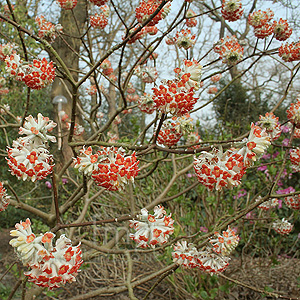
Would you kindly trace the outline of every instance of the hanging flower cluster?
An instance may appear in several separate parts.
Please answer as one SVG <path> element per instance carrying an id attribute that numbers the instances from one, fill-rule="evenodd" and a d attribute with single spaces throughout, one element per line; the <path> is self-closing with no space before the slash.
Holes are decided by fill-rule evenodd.
<path id="1" fill-rule="evenodd" d="M 252 122 L 251 127 L 250 133 L 248 137 L 248 138 L 243 139 L 242 142 L 236 143 L 236 147 L 239 148 L 238 153 L 239 154 L 241 154 L 244 158 L 244 165 L 247 167 L 253 165 L 256 160 L 260 158 L 271 143 L 270 138 L 265 129 L 262 129 L 258 126 L 254 125 Z"/>
<path id="2" fill-rule="evenodd" d="M 162 81 L 163 84 L 158 87 L 152 88 L 154 94 L 153 97 L 155 104 L 156 109 L 161 113 L 170 113 L 173 115 L 180 116 L 190 112 L 193 108 L 198 98 L 193 97 L 194 95 L 194 87 L 186 88 L 187 83 L 189 82 L 190 74 L 186 74 L 179 79 Z"/>
<path id="3" fill-rule="evenodd" d="M 75 168 L 87 175 L 91 175 L 96 184 L 105 188 L 111 191 L 116 191 L 123 188 L 129 181 L 133 182 L 139 171 L 138 167 L 139 161 L 136 160 L 135 152 L 131 155 L 126 155 L 124 148 L 106 147 L 101 148 L 96 154 L 92 154 L 92 148 L 88 147 L 87 149 L 84 148 L 80 151 L 80 155 L 74 159 Z"/>
<path id="4" fill-rule="evenodd" d="M 233 230 L 228 226 L 228 229 L 225 231 L 223 231 L 222 235 L 218 232 L 214 233 L 216 237 L 214 238 L 210 238 L 210 242 L 212 246 L 212 250 L 218 254 L 220 254 L 223 256 L 227 256 L 235 249 L 239 242 L 239 236 L 237 236 Z"/>
<path id="5" fill-rule="evenodd" d="M 222 3 L 222 7 L 221 12 L 224 19 L 230 21 L 235 21 L 241 18 L 243 14 L 243 12 L 241 0 L 223 0 Z"/>
<path id="6" fill-rule="evenodd" d="M 202 65 L 199 63 L 194 59 L 192 60 L 183 60 L 184 64 L 182 68 L 175 68 L 174 71 L 178 79 L 184 81 L 181 83 L 185 82 L 185 86 L 187 89 L 192 88 L 196 89 L 197 91 L 200 87 L 202 72 Z"/>
<path id="7" fill-rule="evenodd" d="M 300 60 L 300 42 L 294 43 L 296 42 L 291 42 L 293 43 L 288 44 L 290 43 L 283 44 L 279 47 L 278 52 L 279 50 L 279 55 L 284 61 L 289 62 L 296 61 Z"/>
<path id="8" fill-rule="evenodd" d="M 202 251 L 198 251 L 193 244 L 187 244 L 186 241 L 182 241 L 182 243 L 178 242 L 174 247 L 174 251 L 172 253 L 173 262 L 175 262 L 180 265 L 186 268 L 197 268 L 204 272 L 211 273 L 211 274 L 223 272 L 228 267 L 229 263 L 229 258 L 218 254 L 213 252 L 211 248 L 207 248 Z"/>
<path id="9" fill-rule="evenodd" d="M 300 149 L 298 146 L 296 149 L 292 149 L 290 152 L 290 160 L 292 164 L 292 169 L 296 172 L 300 172 Z"/>
<path id="10" fill-rule="evenodd" d="M 284 41 L 290 37 L 292 33 L 292 28 L 290 28 L 288 23 L 287 20 L 283 20 L 281 17 L 280 19 L 277 23 L 277 21 L 274 21 L 274 27 L 273 31 L 275 39 L 279 40 L 280 41 Z"/>
<path id="11" fill-rule="evenodd" d="M 17 176 L 18 179 L 35 181 L 45 179 L 52 171 L 53 167 L 52 163 L 53 159 L 46 147 L 48 140 L 54 142 L 56 141 L 55 137 L 48 134 L 57 124 L 49 120 L 49 118 L 43 116 L 39 112 L 37 119 L 34 119 L 31 115 L 27 117 L 23 127 L 20 127 L 19 134 L 23 134 L 27 136 L 18 138 L 16 141 L 13 141 L 12 147 L 7 149 L 8 155 L 7 162 L 13 175 Z"/>
<path id="12" fill-rule="evenodd" d="M 158 75 L 157 71 L 155 67 L 144 66 L 138 65 L 135 69 L 135 75 L 137 75 L 143 82 L 148 83 L 154 83 L 158 77 Z"/>
<path id="13" fill-rule="evenodd" d="M 158 0 L 142 0 L 139 4 L 139 6 L 135 9 L 137 21 L 141 24 L 150 18 L 150 17 L 158 8 L 162 1 Z M 171 2 L 167 2 L 163 7 L 158 13 L 148 24 L 148 26 L 152 26 L 158 24 L 158 22 L 166 17 L 170 11 Z"/>
<path id="14" fill-rule="evenodd" d="M 189 115 L 183 115 L 185 116 L 178 117 L 174 117 L 170 120 L 168 120 L 164 122 L 160 131 L 157 138 L 157 142 L 165 146 L 170 147 L 176 144 L 184 134 L 188 134 L 190 132 L 194 129 L 194 127 L 192 123 L 192 120 Z"/>
<path id="15" fill-rule="evenodd" d="M 243 56 L 244 48 L 240 46 L 239 42 L 235 36 L 230 36 L 232 37 L 226 36 L 228 37 L 220 39 L 214 46 L 214 51 L 219 54 L 219 58 L 223 60 L 221 61 L 229 65 L 234 65 L 241 61 Z"/>
<path id="16" fill-rule="evenodd" d="M 190 29 L 182 29 L 182 30 L 177 32 L 174 38 L 174 42 L 179 48 L 183 48 L 186 50 L 187 50 L 192 47 L 195 43 L 196 34 L 192 35 Z"/>
<path id="17" fill-rule="evenodd" d="M 155 245 L 162 245 L 167 242 L 169 237 L 174 231 L 173 222 L 175 221 L 171 218 L 171 214 L 167 216 L 163 206 L 158 205 L 154 209 L 154 215 L 149 214 L 146 208 L 141 209 L 141 214 L 137 216 L 137 220 L 130 220 L 130 227 L 135 229 L 137 231 L 133 234 L 129 235 L 131 239 L 138 243 L 137 247 L 146 248 L 150 246 L 155 248 Z"/>
<path id="18" fill-rule="evenodd" d="M 296 128 L 300 128 L 300 101 L 299 99 L 295 99 L 298 101 L 295 103 L 291 103 L 290 107 L 287 110 L 287 117 L 291 123 L 295 125 Z"/>
<path id="19" fill-rule="evenodd" d="M 97 93 L 97 89 L 96 85 L 91 85 L 90 87 L 86 88 L 86 90 L 89 96 L 90 94 L 91 96 L 96 94 Z"/>
<path id="20" fill-rule="evenodd" d="M 196 14 L 193 10 L 189 9 L 188 9 L 186 13 L 186 16 L 187 18 L 185 22 L 185 25 L 189 27 L 195 27 L 197 24 L 197 19 L 195 18 Z"/>
<path id="21" fill-rule="evenodd" d="M 273 229 L 278 233 L 284 235 L 284 234 L 288 234 L 292 231 L 293 227 L 294 226 L 290 223 L 284 218 L 282 220 L 278 220 L 272 224 Z"/>
<path id="22" fill-rule="evenodd" d="M 9 204 L 10 200 L 10 196 L 7 195 L 6 190 L 4 187 L 2 182 L 0 182 L 0 212 L 5 210 Z"/>
<path id="23" fill-rule="evenodd" d="M 108 59 L 105 59 L 100 65 L 100 66 L 102 69 L 102 73 L 107 76 L 111 75 L 113 73 L 113 69 L 111 63 Z"/>
<path id="24" fill-rule="evenodd" d="M 72 246 L 71 241 L 62 234 L 56 241 L 55 246 L 53 246 L 54 233 L 50 232 L 37 236 L 32 232 L 30 220 L 27 218 L 25 222 L 21 221 L 15 225 L 16 230 L 11 230 L 10 235 L 14 237 L 10 242 L 10 245 L 15 248 L 15 251 L 24 265 L 32 269 L 24 274 L 29 277 L 29 281 L 30 281 L 41 287 L 48 287 L 49 289 L 58 288 L 60 285 L 73 282 L 78 273 L 78 270 L 83 262 L 82 259 L 82 253 L 80 248 L 80 244 L 75 247 Z"/>
<path id="25" fill-rule="evenodd" d="M 153 101 L 152 95 L 145 93 L 143 96 L 139 97 L 138 102 L 138 106 L 141 111 L 146 113 L 148 114 L 152 114 L 155 110 L 154 103 L 154 99 Z"/>
<path id="26" fill-rule="evenodd" d="M 62 32 L 63 28 L 60 24 L 55 25 L 48 21 L 47 22 L 45 18 L 42 14 L 40 17 L 36 17 L 35 21 L 39 28 L 38 35 L 40 38 L 45 39 L 50 43 L 54 42 L 55 38 L 56 40 L 57 34 L 58 32 Z"/>
<path id="27" fill-rule="evenodd" d="M 211 153 L 204 151 L 197 157 L 194 157 L 194 168 L 199 181 L 201 183 L 206 186 L 210 190 L 214 190 L 212 189 L 220 190 L 224 187 L 231 188 L 240 184 L 241 183 L 241 179 L 245 172 L 245 167 L 243 161 L 243 156 L 231 150 L 227 150 L 224 154 L 222 148 L 218 149 L 215 147 Z"/>
<path id="28" fill-rule="evenodd" d="M 271 198 L 273 199 L 269 199 L 269 200 L 262 203 L 257 207 L 262 210 L 267 211 L 278 206 L 278 202 L 279 203 L 277 198 Z M 261 196 L 259 196 L 256 200 L 256 202 L 260 201 L 261 200 Z"/>
<path id="29" fill-rule="evenodd" d="M 259 10 L 249 14 L 248 21 L 249 24 L 254 27 L 254 35 L 258 38 L 263 39 L 272 34 L 273 34 L 274 27 L 274 23 L 270 23 L 274 16 L 274 12 L 270 9 L 265 10 L 267 11 L 263 11 Z"/>
<path id="30" fill-rule="evenodd" d="M 70 10 L 76 7 L 78 0 L 56 0 L 59 5 L 61 8 L 66 10 Z"/>
<path id="31" fill-rule="evenodd" d="M 297 210 L 300 210 L 300 195 L 298 194 L 299 195 L 289 196 L 284 198 L 284 201 L 286 205 L 290 208 Z"/>
<path id="32" fill-rule="evenodd" d="M 266 112 L 265 116 L 260 115 L 259 120 L 256 124 L 263 129 L 265 129 L 267 133 L 270 137 L 272 141 L 276 140 L 280 137 L 281 133 L 281 127 L 278 121 L 280 119 L 271 112 L 271 113 Z"/>
<path id="33" fill-rule="evenodd" d="M 52 83 L 55 77 L 55 69 L 53 66 L 53 62 L 48 63 L 45 57 L 41 60 L 34 59 L 33 64 L 23 63 L 18 54 L 12 54 L 5 59 L 6 65 L 6 70 L 10 75 L 15 77 L 17 80 L 22 81 L 30 88 L 38 90 L 44 88 L 48 85 Z"/>
<path id="34" fill-rule="evenodd" d="M 99 14 L 96 13 L 94 16 L 90 16 L 90 25 L 94 28 L 104 29 L 107 25 L 108 24 L 108 20 L 107 18 L 103 13 Z"/>

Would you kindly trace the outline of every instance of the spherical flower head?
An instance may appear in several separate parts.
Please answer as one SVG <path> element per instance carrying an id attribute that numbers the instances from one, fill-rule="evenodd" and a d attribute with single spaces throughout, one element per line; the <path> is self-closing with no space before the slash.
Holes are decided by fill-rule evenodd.
<path id="1" fill-rule="evenodd" d="M 138 106 L 141 111 L 146 113 L 148 114 L 152 114 L 155 110 L 155 104 L 152 95 L 150 94 L 145 93 L 143 96 L 139 97 L 138 102 Z"/>
<path id="2" fill-rule="evenodd" d="M 284 41 L 290 37 L 292 33 L 292 28 L 290 28 L 288 23 L 287 20 L 283 20 L 281 17 L 280 19 L 277 23 L 277 21 L 274 21 L 274 26 L 273 31 L 275 39 L 279 40 L 280 41 Z"/>
<path id="3" fill-rule="evenodd" d="M 292 42 L 290 45 L 289 43 L 283 44 L 281 45 L 278 50 L 279 51 L 279 55 L 284 61 L 289 62 L 300 60 L 300 42 L 296 43 Z"/>
<path id="4" fill-rule="evenodd" d="M 214 252 L 211 249 L 207 249 L 203 251 L 199 251 L 197 257 L 199 267 L 198 268 L 202 271 L 212 274 L 223 272 L 225 271 L 229 264 L 229 258 L 218 254 Z"/>
<path id="5" fill-rule="evenodd" d="M 191 34 L 191 30 L 189 29 L 182 29 L 182 30 L 177 32 L 174 38 L 175 43 L 176 43 L 179 48 L 183 48 L 186 50 L 187 50 L 192 47 L 195 43 L 195 40 L 196 36 Z"/>
<path id="6" fill-rule="evenodd" d="M 97 152 L 98 156 L 98 168 L 92 172 L 92 177 L 96 184 L 105 188 L 110 191 L 116 191 L 120 189 L 123 189 L 128 182 L 134 182 L 134 178 L 138 175 L 138 166 L 139 162 L 136 158 L 134 151 L 132 155 L 126 155 L 124 148 L 105 147 Z"/>
<path id="7" fill-rule="evenodd" d="M 98 168 L 98 161 L 99 155 L 97 154 L 93 154 L 91 146 L 90 148 L 89 146 L 86 150 L 84 146 L 83 149 L 80 150 L 80 154 L 75 158 L 73 158 L 74 162 L 74 167 L 78 169 L 79 171 L 84 173 L 86 175 L 92 175 L 93 171 L 97 170 Z"/>
<path id="8" fill-rule="evenodd" d="M 251 127 L 250 133 L 247 139 L 246 137 L 242 142 L 236 143 L 236 146 L 239 148 L 238 153 L 242 155 L 244 158 L 244 163 L 246 167 L 253 165 L 256 160 L 260 158 L 269 146 L 271 144 L 269 135 L 266 133 L 265 129 L 262 129 L 258 126 L 254 125 L 252 122 Z"/>
<path id="9" fill-rule="evenodd" d="M 49 85 L 54 81 L 55 75 L 55 67 L 53 67 L 53 62 L 48 63 L 48 62 L 45 57 L 41 60 L 34 59 L 32 64 L 23 64 L 24 75 L 21 79 L 27 86 L 33 89 L 39 90 Z"/>
<path id="10" fill-rule="evenodd" d="M 53 240 L 55 236 L 52 232 L 48 232 L 41 234 L 37 237 L 31 230 L 31 223 L 29 219 L 24 222 L 16 223 L 16 230 L 11 230 L 11 236 L 16 237 L 10 241 L 10 245 L 15 248 L 15 251 L 24 265 L 30 267 L 30 271 L 23 273 L 29 277 L 29 281 L 34 282 L 37 286 L 46 287 L 52 289 L 60 286 L 59 285 L 74 281 L 80 267 L 83 261 L 81 256 L 80 243 L 77 247 L 72 247 L 71 241 L 62 234 L 56 242 L 54 247 L 53 244 Z"/>
<path id="11" fill-rule="evenodd" d="M 254 34 L 257 38 L 262 39 L 263 39 L 273 34 L 274 28 L 274 23 L 266 23 L 262 25 L 262 26 L 254 28 Z"/>
<path id="12" fill-rule="evenodd" d="M 176 77 L 180 80 L 182 80 L 186 81 L 185 86 L 187 89 L 193 87 L 197 91 L 200 87 L 201 78 L 202 74 L 202 65 L 199 63 L 194 59 L 192 60 L 184 60 L 184 63 L 183 68 L 175 68 L 174 71 L 176 73 Z M 188 79 L 188 81 L 185 80 Z"/>
<path id="13" fill-rule="evenodd" d="M 186 18 L 185 24 L 186 26 L 191 27 L 195 27 L 197 24 L 198 23 L 196 18 L 193 16 L 196 16 L 196 14 L 193 10 L 189 9 L 186 14 L 187 20 Z"/>
<path id="14" fill-rule="evenodd" d="M 236 37 L 234 36 L 230 36 L 232 37 L 226 36 L 228 37 L 220 39 L 214 46 L 214 51 L 219 54 L 220 59 L 222 59 L 222 62 L 227 64 L 229 65 L 233 65 L 237 63 L 242 60 L 244 49 L 239 43 Z"/>
<path id="15" fill-rule="evenodd" d="M 38 34 L 40 38 L 45 39 L 50 43 L 54 42 L 57 36 L 57 32 L 62 32 L 63 27 L 59 24 L 55 25 L 50 22 L 46 21 L 45 17 L 42 15 L 38 17 L 36 17 L 35 21 L 39 28 L 39 30 Z"/>
<path id="16" fill-rule="evenodd" d="M 300 195 L 298 194 L 299 195 L 289 196 L 284 198 L 284 201 L 287 206 L 292 209 L 299 210 L 300 210 Z"/>
<path id="17" fill-rule="evenodd" d="M 216 237 L 210 239 L 210 242 L 213 248 L 211 249 L 215 252 L 224 256 L 227 256 L 235 249 L 239 242 L 239 236 L 237 236 L 233 230 L 228 226 L 228 229 L 225 231 L 223 231 L 222 235 L 218 232 L 214 233 Z"/>
<path id="18" fill-rule="evenodd" d="M 6 190 L 4 187 L 2 182 L 0 182 L 0 212 L 5 210 L 9 204 L 10 200 L 10 196 L 7 195 Z"/>
<path id="19" fill-rule="evenodd" d="M 11 170 L 11 174 L 16 176 L 19 179 L 26 180 L 30 180 L 33 182 L 44 179 L 50 174 L 52 173 L 53 167 L 53 156 L 49 154 L 48 150 L 42 145 L 36 146 L 30 141 L 25 142 L 21 139 L 17 139 L 19 140 L 13 141 L 12 147 L 7 149 L 8 154 L 8 158 L 6 158 L 8 165 Z"/>
<path id="20" fill-rule="evenodd" d="M 243 14 L 243 12 L 241 0 L 223 0 L 222 3 L 222 7 L 221 12 L 224 19 L 230 21 L 235 21 L 241 18 Z"/>
<path id="21" fill-rule="evenodd" d="M 257 207 L 262 210 L 267 211 L 278 206 L 279 203 L 277 198 L 273 198 L 271 199 L 270 199 L 262 203 Z M 255 201 L 257 202 L 261 200 L 261 196 L 259 196 Z"/>
<path id="22" fill-rule="evenodd" d="M 168 120 L 164 122 L 162 128 L 159 133 L 157 140 L 158 143 L 164 145 L 168 147 L 170 147 L 176 144 L 184 134 L 188 134 L 190 132 L 194 129 L 194 127 L 192 123 L 193 120 L 188 116 L 190 115 L 183 115 L 185 116 L 178 117 L 174 117 L 170 120 Z"/>
<path id="23" fill-rule="evenodd" d="M 287 117 L 291 123 L 295 125 L 296 128 L 300 128 L 300 99 L 299 101 L 298 98 L 296 103 L 291 103 L 290 107 L 287 110 Z"/>
<path id="24" fill-rule="evenodd" d="M 248 23 L 255 28 L 258 28 L 264 26 L 264 25 L 272 20 L 274 16 L 274 12 L 270 9 L 269 8 L 265 11 L 263 11 L 259 10 L 249 14 L 248 19 Z"/>
<path id="25" fill-rule="evenodd" d="M 194 156 L 194 168 L 199 182 L 206 186 L 210 190 L 215 189 L 219 191 L 224 187 L 231 189 L 233 186 L 237 186 L 241 183 L 241 179 L 245 172 L 245 167 L 243 163 L 243 156 L 231 150 L 227 150 L 224 154 L 222 148 L 218 149 L 214 148 L 212 152 L 210 153 L 203 151 L 198 157 Z"/>
<path id="26" fill-rule="evenodd" d="M 290 152 L 290 160 L 292 164 L 292 169 L 296 172 L 300 172 L 300 149 L 298 146 L 296 149 L 292 149 Z"/>
<path id="27" fill-rule="evenodd" d="M 89 0 L 90 2 L 97 6 L 101 6 L 106 4 L 108 1 L 109 0 Z"/>
<path id="28" fill-rule="evenodd" d="M 139 220 L 130 220 L 130 227 L 135 229 L 137 231 L 133 234 L 129 235 L 131 239 L 138 243 L 137 247 L 145 248 L 150 246 L 154 248 L 156 244 L 157 245 L 162 245 L 166 243 L 169 237 L 174 231 L 173 225 L 174 221 L 171 217 L 171 214 L 167 216 L 163 206 L 158 205 L 154 209 L 154 215 L 149 214 L 147 209 L 142 209 L 141 214 L 137 216 Z"/>
<path id="29" fill-rule="evenodd" d="M 70 10 L 76 7 L 77 3 L 78 0 L 56 0 L 59 5 L 62 9 L 69 10 Z"/>
<path id="30" fill-rule="evenodd" d="M 19 134 L 21 135 L 25 135 L 27 136 L 21 138 L 23 142 L 27 142 L 31 141 L 35 146 L 43 145 L 48 142 L 48 140 L 52 142 L 56 142 L 56 138 L 55 137 L 48 134 L 50 132 L 55 128 L 57 124 L 55 123 L 47 117 L 45 117 L 40 113 L 39 112 L 36 119 L 31 115 L 25 118 L 24 127 L 20 127 L 19 130 Z"/>
<path id="31" fill-rule="evenodd" d="M 177 242 L 175 246 L 174 244 L 172 255 L 173 262 L 174 262 L 181 266 L 185 268 L 195 268 L 199 266 L 197 259 L 198 252 L 195 246 L 191 243 L 188 244 L 185 240 L 181 242 Z"/>
<path id="32" fill-rule="evenodd" d="M 106 5 L 101 6 L 100 9 L 102 12 L 106 17 L 107 18 L 108 18 L 110 14 L 110 10 L 108 5 L 104 4 Z"/>
<path id="33" fill-rule="evenodd" d="M 265 116 L 260 115 L 259 120 L 256 125 L 266 130 L 267 133 L 270 137 L 272 141 L 276 140 L 280 137 L 281 133 L 281 127 L 279 122 L 278 121 L 279 118 L 277 117 L 271 112 L 272 113 L 266 113 Z"/>
<path id="34" fill-rule="evenodd" d="M 97 89 L 96 85 L 91 85 L 90 87 L 86 88 L 86 90 L 89 96 L 90 94 L 91 96 L 96 94 L 97 93 Z"/>
<path id="35" fill-rule="evenodd" d="M 194 97 L 194 88 L 186 88 L 186 85 L 189 80 L 189 75 L 185 75 L 187 76 L 182 76 L 180 80 L 179 79 L 164 81 L 162 81 L 163 84 L 158 87 L 151 88 L 154 92 L 153 99 L 154 100 L 156 109 L 161 113 L 170 113 L 175 116 L 181 116 L 186 114 L 190 112 L 193 108 L 198 99 Z"/>
<path id="36" fill-rule="evenodd" d="M 107 18 L 103 13 L 99 14 L 96 13 L 94 16 L 90 16 L 90 25 L 94 28 L 104 29 L 107 25 L 108 24 L 108 20 Z"/>
<path id="37" fill-rule="evenodd" d="M 276 221 L 272 224 L 272 228 L 278 233 L 282 235 L 288 234 L 292 231 L 293 227 L 293 224 L 289 223 L 284 217 L 282 220 L 278 220 Z"/>

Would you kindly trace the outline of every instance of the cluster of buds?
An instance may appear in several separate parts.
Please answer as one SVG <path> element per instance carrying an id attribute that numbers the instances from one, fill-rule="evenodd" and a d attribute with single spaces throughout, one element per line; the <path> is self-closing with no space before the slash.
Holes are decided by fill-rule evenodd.
<path id="1" fill-rule="evenodd" d="M 194 97 L 194 87 L 186 88 L 187 83 L 189 82 L 190 74 L 185 74 L 185 76 L 182 76 L 181 79 L 176 79 L 172 80 L 162 81 L 162 84 L 157 87 L 152 88 L 154 94 L 153 97 L 155 104 L 156 109 L 161 113 L 170 113 L 176 116 L 180 116 L 189 113 L 193 108 L 198 99 Z"/>
<path id="2" fill-rule="evenodd" d="M 100 66 L 102 69 L 102 73 L 106 76 L 108 76 L 112 74 L 113 73 L 113 69 L 111 63 L 108 59 L 105 59 L 100 65 Z"/>
<path id="3" fill-rule="evenodd" d="M 267 211 L 278 206 L 279 203 L 277 198 L 273 198 L 271 199 L 270 199 L 262 203 L 257 207 L 260 209 L 261 209 L 265 211 Z M 255 201 L 258 202 L 263 198 L 260 196 L 259 195 Z"/>
<path id="4" fill-rule="evenodd" d="M 296 149 L 292 149 L 290 152 L 290 160 L 292 164 L 292 169 L 296 172 L 300 172 L 300 149 L 298 146 Z"/>
<path id="5" fill-rule="evenodd" d="M 80 150 L 80 155 L 74 158 L 74 167 L 80 171 L 87 175 L 91 175 L 96 184 L 105 188 L 110 191 L 116 191 L 120 189 L 123 189 L 128 182 L 133 182 L 139 171 L 138 167 L 139 161 L 136 160 L 135 152 L 131 155 L 126 155 L 124 148 L 106 147 L 101 148 L 96 154 L 93 154 L 91 146 L 86 149 L 84 148 Z"/>
<path id="6" fill-rule="evenodd" d="M 197 91 L 200 87 L 202 72 L 202 65 L 199 63 L 194 59 L 192 60 L 185 60 L 183 61 L 184 63 L 182 68 L 175 68 L 174 71 L 176 75 L 176 77 L 180 80 L 182 80 L 182 83 L 185 82 L 185 87 L 188 89 L 193 87 Z"/>
<path id="7" fill-rule="evenodd" d="M 295 125 L 296 128 L 300 128 L 300 99 L 295 99 L 298 101 L 295 103 L 291 103 L 290 107 L 287 110 L 287 117 L 291 123 Z"/>
<path id="8" fill-rule="evenodd" d="M 223 0 L 222 3 L 222 7 L 221 12 L 224 19 L 230 21 L 235 21 L 241 18 L 243 14 L 243 12 L 241 0 Z"/>
<path id="9" fill-rule="evenodd" d="M 130 220 L 130 227 L 136 230 L 135 234 L 130 234 L 129 237 L 137 243 L 137 247 L 146 248 L 150 246 L 155 248 L 155 245 L 162 245 L 167 243 L 169 237 L 174 231 L 173 225 L 174 221 L 171 217 L 171 214 L 167 216 L 163 206 L 158 205 L 154 209 L 154 215 L 149 214 L 146 208 L 141 209 L 141 214 L 137 216 L 137 220 Z"/>
<path id="10" fill-rule="evenodd" d="M 38 90 L 44 88 L 53 82 L 55 75 L 55 69 L 53 66 L 53 62 L 48 63 L 45 57 L 41 60 L 34 59 L 33 64 L 23 63 L 18 54 L 12 54 L 5 59 L 6 65 L 6 70 L 10 75 L 15 77 L 16 79 L 25 83 L 30 88 Z"/>
<path id="11" fill-rule="evenodd" d="M 148 114 L 152 114 L 155 110 L 155 104 L 152 95 L 145 93 L 143 96 L 139 97 L 138 102 L 138 106 L 141 111 L 146 113 Z"/>
<path id="12" fill-rule="evenodd" d="M 57 34 L 58 32 L 62 32 L 63 28 L 60 24 L 55 25 L 48 21 L 47 22 L 45 18 L 42 14 L 40 17 L 36 17 L 35 21 L 39 28 L 38 35 L 40 38 L 45 39 L 50 43 L 54 42 L 55 38 L 56 40 Z"/>
<path id="13" fill-rule="evenodd" d="M 273 22 L 274 27 L 273 31 L 275 39 L 279 40 L 280 41 L 284 41 L 290 37 L 292 33 L 292 28 L 290 28 L 288 23 L 287 20 L 283 20 L 281 17 L 280 20 L 278 22 L 276 21 Z"/>
<path id="14" fill-rule="evenodd" d="M 23 273 L 28 276 L 30 281 L 41 287 L 48 287 L 49 289 L 58 288 L 60 285 L 73 282 L 82 263 L 82 253 L 79 245 L 72 247 L 71 240 L 62 235 L 56 241 L 55 246 L 53 246 L 54 233 L 50 232 L 37 236 L 32 232 L 30 220 L 27 218 L 25 222 L 21 221 L 15 225 L 16 230 L 12 230 L 9 234 L 15 238 L 10 241 L 10 245 L 15 248 L 15 251 L 24 265 L 31 268 L 30 271 Z"/>
<path id="15" fill-rule="evenodd" d="M 270 113 L 266 112 L 265 116 L 260 115 L 259 120 L 256 124 L 263 129 L 265 129 L 266 132 L 270 137 L 272 141 L 276 140 L 280 137 L 281 133 L 281 127 L 279 122 L 279 118 L 275 116 L 272 112 Z"/>
<path id="16" fill-rule="evenodd" d="M 142 0 L 137 8 L 135 9 L 137 21 L 141 24 L 150 18 L 150 17 L 159 7 L 162 1 L 158 0 Z M 158 24 L 158 22 L 166 17 L 170 11 L 171 2 L 167 2 L 163 7 L 148 24 L 148 26 L 152 26 Z"/>
<path id="17" fill-rule="evenodd" d="M 46 147 L 48 141 L 54 142 L 56 141 L 55 137 L 48 134 L 57 124 L 49 120 L 49 118 L 43 116 L 39 113 L 36 120 L 31 115 L 27 117 L 23 127 L 20 127 L 19 134 L 24 134 L 27 136 L 18 138 L 16 141 L 13 141 L 12 148 L 7 148 L 8 155 L 7 162 L 11 170 L 11 173 L 19 179 L 35 181 L 44 179 L 52 172 L 53 166 L 51 164 L 53 160 Z"/>
<path id="18" fill-rule="evenodd" d="M 157 69 L 155 67 L 143 66 L 138 65 L 135 69 L 135 73 L 143 82 L 148 83 L 154 83 L 158 77 Z"/>
<path id="19" fill-rule="evenodd" d="M 270 137 L 267 133 L 265 129 L 262 129 L 258 126 L 254 125 L 254 123 L 252 123 L 250 132 L 248 138 L 243 139 L 241 142 L 236 143 L 236 147 L 240 149 L 236 152 L 244 157 L 244 165 L 247 167 L 253 165 L 256 160 L 260 158 L 271 143 L 270 141 Z"/>
<path id="20" fill-rule="evenodd" d="M 278 50 L 279 51 L 279 55 L 284 61 L 289 62 L 296 61 L 300 60 L 300 42 L 294 43 L 293 41 L 291 44 L 287 43 L 283 45 L 280 46 Z"/>
<path id="21" fill-rule="evenodd" d="M 282 220 L 278 220 L 276 221 L 272 224 L 272 228 L 278 233 L 284 235 L 284 234 L 288 234 L 292 231 L 293 227 L 293 224 L 292 224 L 285 219 L 283 218 Z"/>
<path id="22" fill-rule="evenodd" d="M 218 41 L 214 47 L 214 51 L 219 54 L 219 58 L 223 60 L 221 61 L 229 65 L 234 65 L 240 61 L 242 60 L 244 50 L 239 43 L 236 37 L 235 36 L 231 36 L 231 37 L 227 36 L 226 38 L 223 38 Z"/>
<path id="23" fill-rule="evenodd" d="M 214 148 L 211 154 L 205 151 L 201 152 L 200 156 L 194 158 L 194 168 L 199 181 L 201 183 L 206 186 L 209 190 L 213 190 L 214 188 L 219 191 L 224 187 L 231 188 L 240 184 L 241 183 L 241 179 L 245 172 L 245 167 L 243 161 L 243 156 L 231 150 L 228 150 L 225 152 L 221 149 Z"/>
<path id="24" fill-rule="evenodd" d="M 192 47 L 195 43 L 195 40 L 196 36 L 194 33 L 193 36 L 190 29 L 182 29 L 182 30 L 177 32 L 174 38 L 174 42 L 179 48 L 183 48 L 186 50 L 187 50 Z"/>
<path id="25" fill-rule="evenodd" d="M 76 7 L 78 0 L 56 0 L 59 5 L 61 8 L 66 10 L 70 10 Z"/>
<path id="26" fill-rule="evenodd" d="M 185 241 L 179 242 L 174 246 L 174 250 L 172 253 L 172 257 L 174 262 L 186 268 L 195 268 L 199 269 L 204 272 L 212 274 L 217 273 L 223 272 L 228 267 L 230 258 L 226 257 L 235 249 L 239 242 L 239 238 L 232 229 L 229 228 L 225 231 L 224 231 L 222 235 L 217 232 L 215 233 L 216 237 L 215 239 L 210 239 L 210 243 L 212 244 L 212 247 L 207 247 L 199 252 L 193 244 L 189 244 Z"/>
<path id="27" fill-rule="evenodd" d="M 193 123 L 192 125 L 192 120 L 188 114 L 180 117 L 174 117 L 170 120 L 168 120 L 164 122 L 160 131 L 157 138 L 157 142 L 165 146 L 170 147 L 176 144 L 184 134 L 187 134 L 193 130 L 194 128 Z"/>
<path id="28" fill-rule="evenodd" d="M 236 235 L 234 231 L 230 227 L 225 231 L 223 231 L 222 235 L 218 232 L 214 233 L 216 237 L 214 238 L 210 238 L 210 242 L 212 246 L 212 250 L 217 253 L 222 255 L 223 256 L 228 256 L 235 249 L 239 242 L 239 236 Z"/>
<path id="29" fill-rule="evenodd" d="M 195 27 L 197 24 L 197 19 L 195 18 L 196 14 L 193 10 L 189 9 L 186 13 L 186 18 L 185 25 L 188 27 Z"/>
<path id="30" fill-rule="evenodd" d="M 259 10 L 249 14 L 248 18 L 248 22 L 254 29 L 254 35 L 258 38 L 263 39 L 273 34 L 274 32 L 275 27 L 275 23 L 271 23 L 271 19 L 272 20 L 274 16 L 274 12 L 270 9 L 269 8 L 265 11 L 263 11 Z"/>
<path id="31" fill-rule="evenodd" d="M 0 182 L 0 212 L 5 210 L 9 204 L 10 200 L 10 196 L 7 195 L 6 190 L 4 187 L 2 182 Z"/>
<path id="32" fill-rule="evenodd" d="M 284 201 L 286 205 L 290 208 L 297 210 L 300 210 L 300 195 L 298 194 L 299 195 L 289 196 L 284 198 Z"/>

